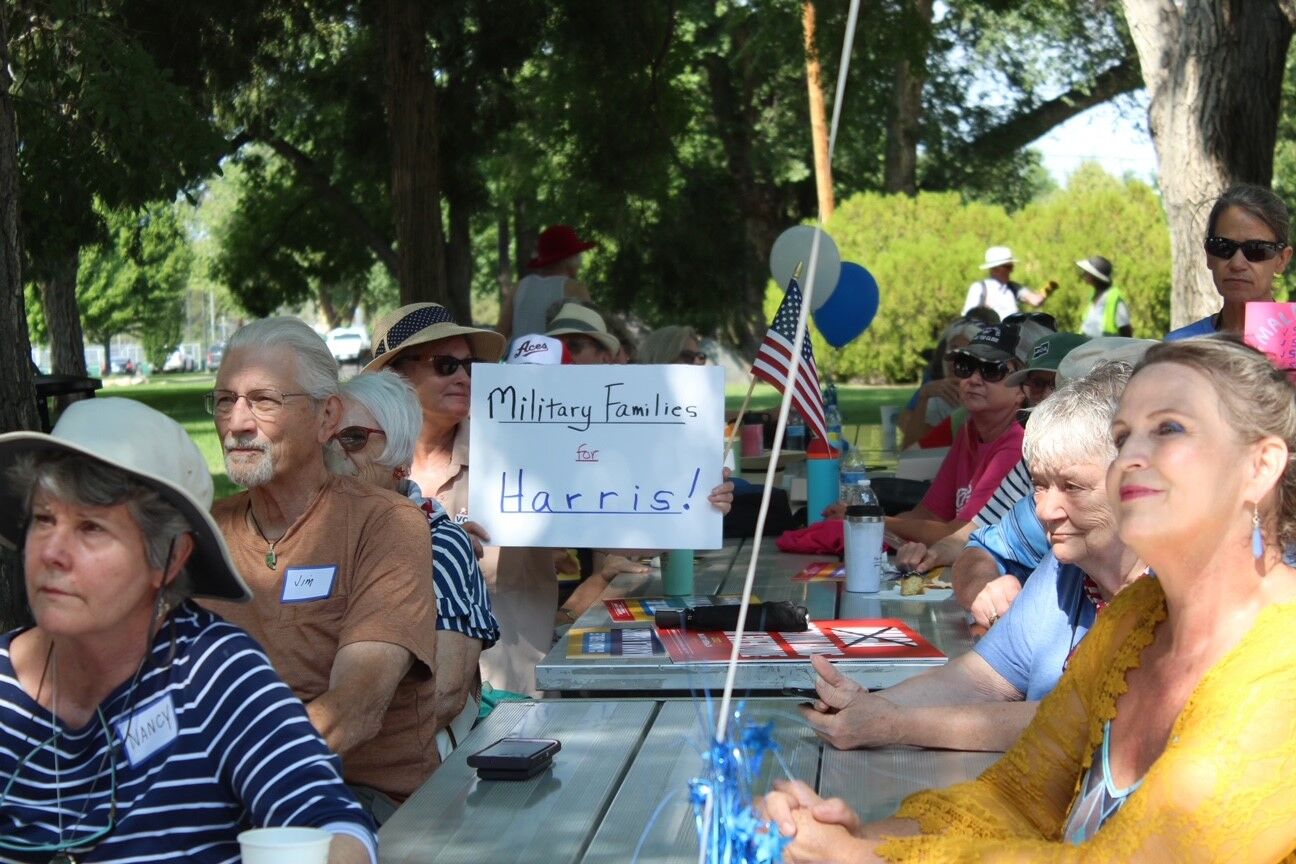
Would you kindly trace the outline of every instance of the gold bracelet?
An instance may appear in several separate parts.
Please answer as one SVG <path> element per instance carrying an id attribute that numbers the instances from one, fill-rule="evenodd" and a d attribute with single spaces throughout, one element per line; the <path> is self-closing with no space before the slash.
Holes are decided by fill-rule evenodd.
<path id="1" fill-rule="evenodd" d="M 556 611 L 566 617 L 569 621 L 573 623 L 576 621 L 577 617 L 571 610 L 566 607 L 561 607 Z"/>

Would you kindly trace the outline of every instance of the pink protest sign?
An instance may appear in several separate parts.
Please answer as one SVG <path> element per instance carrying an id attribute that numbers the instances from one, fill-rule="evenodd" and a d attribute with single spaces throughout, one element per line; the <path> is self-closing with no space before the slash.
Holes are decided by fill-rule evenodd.
<path id="1" fill-rule="evenodd" d="M 1244 341 L 1253 347 L 1266 353 L 1278 368 L 1290 371 L 1296 369 L 1296 303 L 1280 302 L 1249 302 L 1246 306 Z"/>

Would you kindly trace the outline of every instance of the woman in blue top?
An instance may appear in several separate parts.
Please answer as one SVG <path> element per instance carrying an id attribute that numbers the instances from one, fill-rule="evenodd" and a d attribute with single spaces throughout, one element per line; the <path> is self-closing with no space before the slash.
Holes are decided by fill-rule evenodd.
<path id="1" fill-rule="evenodd" d="M 1125 363 L 1099 365 L 1090 375 L 1055 392 L 1037 407 L 1027 428 L 1023 454 L 1031 468 L 1037 514 L 1047 532 L 1051 550 L 1029 579 L 1011 607 L 971 652 L 874 695 L 840 674 L 822 657 L 811 658 L 819 676 L 816 682 L 819 700 L 799 709 L 820 737 L 841 749 L 899 744 L 969 750 L 1006 750 L 1032 720 L 1039 700 L 1055 686 L 1072 651 L 1093 624 L 1095 614 L 1118 590 L 1144 572 L 1145 567 L 1117 536 L 1114 515 L 1106 494 L 1106 473 L 1115 451 L 1108 428 L 1131 369 Z"/>
<path id="2" fill-rule="evenodd" d="M 190 594 L 243 601 L 249 596 L 208 513 L 213 489 L 204 458 L 179 424 L 138 402 L 120 398 L 78 402 L 65 411 L 51 435 L 21 432 L 0 437 L 0 540 L 22 546 L 26 594 L 36 625 L 0 636 L 0 862 L 238 862 L 238 833 L 253 827 L 294 826 L 320 828 L 332 834 L 329 862 L 377 862 L 372 825 L 342 781 L 339 762 L 314 730 L 301 703 L 276 675 L 259 646 L 245 633 L 188 600 Z"/>
<path id="3" fill-rule="evenodd" d="M 1273 278 L 1284 271 L 1292 256 L 1292 249 L 1289 243 L 1290 219 L 1286 206 L 1280 198 L 1267 188 L 1241 183 L 1229 189 L 1218 198 L 1209 214 L 1205 241 L 1206 263 L 1211 272 L 1215 286 L 1224 301 L 1221 311 L 1170 332 L 1166 337 L 1166 342 L 1225 331 L 1241 334 L 1244 329 L 1246 303 L 1255 301 L 1270 302 L 1274 299 Z"/>

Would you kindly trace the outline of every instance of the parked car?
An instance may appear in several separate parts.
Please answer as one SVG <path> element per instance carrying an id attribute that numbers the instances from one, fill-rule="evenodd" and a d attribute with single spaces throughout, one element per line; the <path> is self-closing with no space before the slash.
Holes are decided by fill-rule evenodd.
<path id="1" fill-rule="evenodd" d="M 220 367 L 225 349 L 225 342 L 215 342 L 209 347 L 206 358 L 206 369 L 209 371 L 217 371 Z"/>
<path id="2" fill-rule="evenodd" d="M 371 344 L 367 333 L 363 328 L 353 327 L 335 328 L 326 335 L 327 346 L 334 357 L 339 363 L 346 362 L 358 362 L 370 352 Z"/>
<path id="3" fill-rule="evenodd" d="M 197 365 L 195 359 L 179 349 L 170 354 L 162 366 L 162 371 L 167 372 L 190 372 L 195 370 Z"/>

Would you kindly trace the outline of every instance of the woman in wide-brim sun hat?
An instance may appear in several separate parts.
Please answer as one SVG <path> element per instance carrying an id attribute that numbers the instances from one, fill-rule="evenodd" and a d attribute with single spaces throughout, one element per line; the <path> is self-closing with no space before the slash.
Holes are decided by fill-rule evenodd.
<path id="1" fill-rule="evenodd" d="M 333 850 L 353 860 L 377 860 L 373 826 L 342 780 L 340 762 L 316 732 L 303 707 L 250 636 L 189 600 L 191 595 L 245 601 L 250 596 L 210 515 L 213 485 L 203 456 L 178 423 L 135 400 L 109 398 L 76 402 L 65 411 L 51 434 L 20 432 L 0 436 L 0 541 L 21 548 L 25 591 L 35 624 L 0 636 L 0 831 L 0 859 L 125 860 L 158 856 L 199 862 L 237 859 L 240 830 L 294 825 L 331 832 Z"/>

